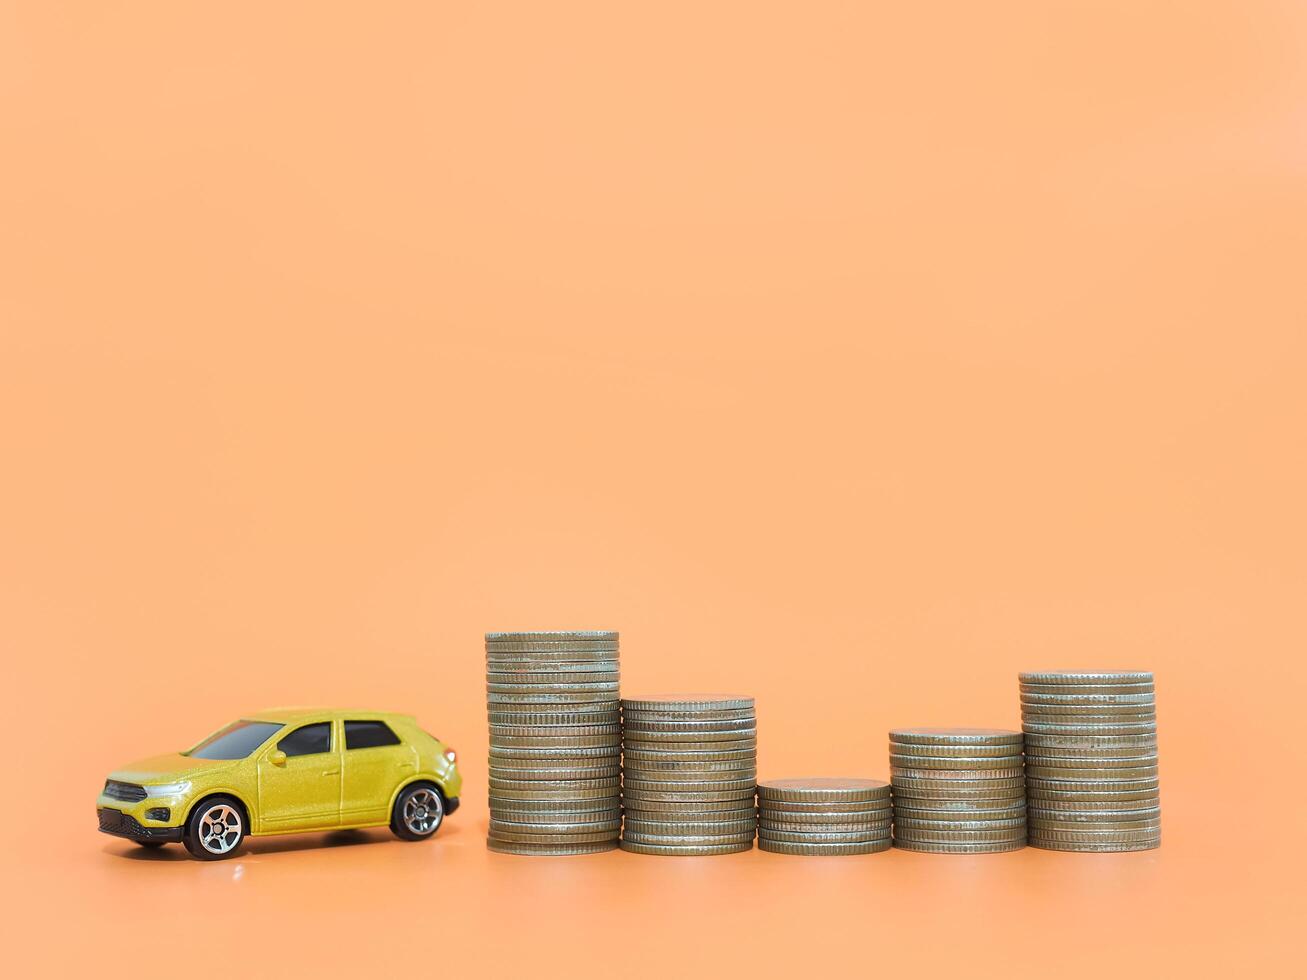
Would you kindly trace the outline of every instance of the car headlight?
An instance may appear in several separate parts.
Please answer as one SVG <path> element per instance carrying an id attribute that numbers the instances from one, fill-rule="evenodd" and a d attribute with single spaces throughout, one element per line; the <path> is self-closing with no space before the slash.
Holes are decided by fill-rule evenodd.
<path id="1" fill-rule="evenodd" d="M 147 798 L 160 798 L 180 796 L 190 790 L 191 784 L 188 780 L 166 784 L 146 785 L 144 788 L 147 794 Z"/>

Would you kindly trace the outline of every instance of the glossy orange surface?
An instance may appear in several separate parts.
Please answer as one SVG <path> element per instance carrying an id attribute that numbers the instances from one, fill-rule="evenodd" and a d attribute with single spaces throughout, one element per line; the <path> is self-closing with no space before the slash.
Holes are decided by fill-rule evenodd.
<path id="1" fill-rule="evenodd" d="M 972 977 L 1286 976 L 1300 967 L 1304 817 L 1301 705 L 1307 644 L 1307 292 L 1307 10 L 1289 1 L 816 3 L 225 4 L 12 2 L 0 9 L 0 653 L 4 666 L 3 966 L 14 976 L 348 977 L 813 976 Z M 1146 854 L 885 855 L 824 861 L 763 854 L 675 861 L 620 854 L 545 862 L 486 853 L 483 630 L 619 628 L 628 690 L 732 690 L 757 696 L 762 776 L 886 775 L 890 726 L 1016 726 L 1020 668 L 1148 667 L 1158 674 L 1164 846 Z M 253 841 L 240 859 L 211 865 L 139 850 L 96 833 L 93 800 L 106 771 L 271 703 L 365 704 L 409 713 L 459 750 L 466 802 L 430 843 L 402 844 L 384 831 Z"/>

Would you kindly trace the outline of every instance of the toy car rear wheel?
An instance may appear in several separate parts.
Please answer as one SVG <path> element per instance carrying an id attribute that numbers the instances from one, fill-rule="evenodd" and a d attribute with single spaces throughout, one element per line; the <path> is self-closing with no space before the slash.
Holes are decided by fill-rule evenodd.
<path id="1" fill-rule="evenodd" d="M 220 860 L 233 856 L 244 839 L 246 832 L 243 810 L 235 799 L 220 796 L 204 801 L 192 811 L 187 823 L 184 838 L 184 845 L 191 855 L 202 860 Z"/>
<path id="2" fill-rule="evenodd" d="M 445 802 L 443 796 L 435 786 L 420 783 L 405 788 L 396 799 L 392 816 L 391 829 L 396 836 L 406 841 L 420 841 L 432 837 L 443 821 L 445 810 Z"/>

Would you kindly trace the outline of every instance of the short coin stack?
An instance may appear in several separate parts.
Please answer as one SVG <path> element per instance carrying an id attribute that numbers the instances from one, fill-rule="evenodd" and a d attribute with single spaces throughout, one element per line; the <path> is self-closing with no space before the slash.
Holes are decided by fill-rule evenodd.
<path id="1" fill-rule="evenodd" d="M 754 698 L 727 695 L 670 695 L 622 700 L 624 754 L 622 799 L 626 810 L 621 849 L 638 853 L 666 855 L 709 855 L 751 850 L 756 832 L 755 792 L 757 731 Z"/>
<path id="2" fill-rule="evenodd" d="M 843 778 L 805 778 L 764 781 L 758 784 L 759 827 L 757 844 L 761 850 L 794 855 L 850 855 L 878 853 L 891 847 L 891 806 L 890 785 L 880 780 Z"/>
<path id="3" fill-rule="evenodd" d="M 938 853 L 988 853 L 1017 850 L 1024 846 L 1027 832 L 1021 732 L 994 729 L 948 728 L 904 728 L 890 731 L 890 756 L 894 814 L 894 845 L 900 849 Z"/>
<path id="4" fill-rule="evenodd" d="M 1057 672 L 1027 672 L 1019 674 L 1025 742 L 1030 844 L 1039 848 L 1064 851 L 1128 851 L 1153 849 L 1160 845 L 1160 809 L 1154 683 L 1151 672 L 1131 671 L 1089 672 L 1061 671 Z"/>
<path id="5" fill-rule="evenodd" d="M 487 686 L 490 732 L 489 765 L 489 849 L 502 853 L 548 855 L 582 854 L 616 849 L 620 831 L 620 768 L 619 651 L 616 631 L 486 633 Z"/>

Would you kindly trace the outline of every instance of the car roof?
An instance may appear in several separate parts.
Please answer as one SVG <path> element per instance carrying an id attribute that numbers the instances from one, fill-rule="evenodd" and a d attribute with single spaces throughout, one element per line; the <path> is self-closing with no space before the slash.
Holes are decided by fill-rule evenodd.
<path id="1" fill-rule="evenodd" d="M 274 708 L 255 712 L 242 716 L 244 720 L 269 722 L 287 724 L 310 720 L 332 720 L 340 718 L 348 718 L 352 720 L 413 720 L 413 715 L 399 713 L 359 709 L 319 708 Z"/>

